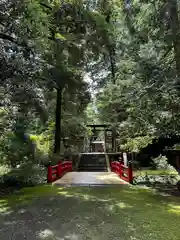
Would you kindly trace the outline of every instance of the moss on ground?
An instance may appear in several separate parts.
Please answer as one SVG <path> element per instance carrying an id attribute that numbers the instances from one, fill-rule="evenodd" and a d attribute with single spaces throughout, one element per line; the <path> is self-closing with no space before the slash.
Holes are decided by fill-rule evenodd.
<path id="1" fill-rule="evenodd" d="M 59 188 L 54 186 L 45 185 L 39 187 L 23 189 L 17 194 L 0 199 L 0 229 L 7 229 L 0 231 L 0 239 L 4 240 L 9 238 L 12 231 L 10 224 L 8 228 L 7 222 L 14 220 L 14 225 L 18 226 L 24 221 L 24 230 L 17 228 L 13 239 L 22 240 L 21 236 L 27 236 L 31 239 L 93 239 L 97 240 L 120 239 L 124 240 L 128 239 L 149 240 L 176 240 L 180 240 L 180 230 L 179 226 L 180 216 L 180 199 L 175 197 L 159 194 L 153 190 L 134 187 L 122 186 L 118 187 L 63 187 Z M 29 216 L 31 216 L 32 223 L 29 222 Z"/>

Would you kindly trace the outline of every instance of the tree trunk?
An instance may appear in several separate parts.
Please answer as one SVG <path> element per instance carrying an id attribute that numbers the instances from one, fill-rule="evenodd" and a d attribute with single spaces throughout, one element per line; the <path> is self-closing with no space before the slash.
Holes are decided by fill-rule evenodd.
<path id="1" fill-rule="evenodd" d="M 108 43 L 107 47 L 109 54 L 109 58 L 111 70 L 112 82 L 114 84 L 115 84 L 115 80 L 116 66 L 116 54 L 114 42 L 109 42 L 110 39 L 108 39 Z M 110 24 L 111 22 L 112 15 L 113 9 L 112 4 L 111 6 L 111 1 L 107 0 L 104 0 L 100 2 L 101 13 L 103 14 L 107 23 Z M 114 39 L 112 35 L 111 37 L 111 41 L 113 41 L 112 39 Z"/>
<path id="2" fill-rule="evenodd" d="M 177 0 L 169 0 L 170 12 L 170 26 L 172 33 L 173 45 L 175 58 L 177 74 L 178 79 L 177 80 L 177 84 L 179 88 L 180 86 L 180 31 L 180 27 L 178 13 L 178 9 Z"/>
<path id="3" fill-rule="evenodd" d="M 115 48 L 112 46 L 110 46 L 109 49 L 109 53 L 111 68 L 112 82 L 114 85 L 116 83 L 115 78 L 115 66 L 116 62 L 115 57 L 116 52 L 115 54 Z"/>
<path id="4" fill-rule="evenodd" d="M 109 57 L 111 69 L 112 83 L 115 84 L 116 84 L 116 80 L 115 76 L 116 72 L 116 52 L 114 43 L 111 43 L 108 45 Z M 116 139 L 116 127 L 113 127 L 112 130 L 112 152 L 116 151 L 116 143 L 115 145 Z M 109 25 L 111 22 L 111 14 L 112 14 L 111 10 L 110 10 L 105 13 L 106 21 Z M 107 2 L 106 5 L 108 6 Z"/>
<path id="5" fill-rule="evenodd" d="M 56 117 L 55 127 L 55 131 L 54 148 L 54 152 L 55 154 L 59 154 L 61 149 L 60 147 L 61 143 L 61 118 L 62 102 L 62 88 L 58 88 L 57 91 L 56 104 L 55 119 Z"/>
<path id="6" fill-rule="evenodd" d="M 116 128 L 117 127 L 113 126 L 112 131 L 112 152 L 115 152 L 116 150 Z"/>
<path id="7" fill-rule="evenodd" d="M 114 84 L 116 83 L 115 80 L 116 64 L 116 53 L 115 48 L 113 43 L 109 43 L 111 44 L 108 44 L 109 57 L 111 69 L 112 83 Z M 110 23 L 110 18 L 111 20 L 110 12 L 108 16 L 106 16 L 106 21 L 109 25 Z"/>

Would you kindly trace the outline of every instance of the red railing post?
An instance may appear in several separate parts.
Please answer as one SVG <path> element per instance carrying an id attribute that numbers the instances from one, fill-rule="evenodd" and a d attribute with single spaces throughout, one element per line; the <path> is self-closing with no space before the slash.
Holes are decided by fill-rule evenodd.
<path id="1" fill-rule="evenodd" d="M 132 162 L 129 161 L 128 166 L 128 179 L 129 183 L 132 183 L 133 181 L 133 175 Z"/>
<path id="2" fill-rule="evenodd" d="M 60 178 L 62 174 L 62 164 L 60 160 L 59 159 L 57 170 L 57 178 Z"/>
<path id="3" fill-rule="evenodd" d="M 70 162 L 69 165 L 69 171 L 72 171 L 72 162 Z"/>
<path id="4" fill-rule="evenodd" d="M 49 162 L 48 169 L 47 179 L 47 183 L 52 183 L 53 182 L 52 169 L 51 162 Z"/>
<path id="5" fill-rule="evenodd" d="M 121 179 L 123 175 L 123 163 L 121 161 L 119 164 L 120 168 L 119 173 Z"/>
<path id="6" fill-rule="evenodd" d="M 130 162 L 129 161 L 128 166 L 125 166 L 122 162 L 112 161 L 110 165 L 111 167 L 111 171 L 117 173 L 121 179 L 130 183 L 134 182 L 133 181 L 133 174 L 132 163 Z"/>

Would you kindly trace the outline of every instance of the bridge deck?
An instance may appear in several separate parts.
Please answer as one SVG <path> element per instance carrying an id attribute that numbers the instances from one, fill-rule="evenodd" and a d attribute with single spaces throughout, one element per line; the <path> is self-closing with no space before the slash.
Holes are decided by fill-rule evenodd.
<path id="1" fill-rule="evenodd" d="M 128 183 L 120 179 L 118 175 L 116 173 L 110 172 L 68 172 L 60 179 L 54 182 L 53 185 L 113 185 L 128 184 Z"/>

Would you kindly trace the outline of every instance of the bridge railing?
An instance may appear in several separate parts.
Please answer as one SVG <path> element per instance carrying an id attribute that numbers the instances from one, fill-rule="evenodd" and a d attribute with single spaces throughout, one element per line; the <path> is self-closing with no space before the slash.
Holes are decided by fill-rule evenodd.
<path id="1" fill-rule="evenodd" d="M 116 161 L 112 161 L 110 165 L 111 169 L 111 171 L 117 173 L 121 179 L 130 183 L 134 182 L 133 181 L 133 175 L 132 164 L 129 162 L 128 166 L 126 166 L 120 162 Z"/>
<path id="2" fill-rule="evenodd" d="M 63 176 L 66 172 L 71 172 L 73 170 L 72 161 L 63 161 L 65 162 L 59 161 L 57 165 L 50 165 L 50 163 L 48 167 L 47 182 L 50 183 L 51 183 L 57 180 Z"/>

